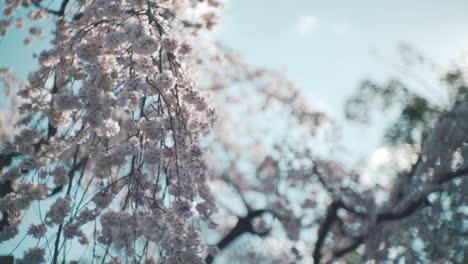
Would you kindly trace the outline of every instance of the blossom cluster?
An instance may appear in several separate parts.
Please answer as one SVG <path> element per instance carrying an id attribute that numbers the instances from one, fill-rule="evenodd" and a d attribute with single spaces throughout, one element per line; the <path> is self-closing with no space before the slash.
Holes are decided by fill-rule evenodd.
<path id="1" fill-rule="evenodd" d="M 104 244 L 112 244 L 119 250 L 124 250 L 126 255 L 132 256 L 136 253 L 133 241 L 143 237 L 148 241 L 160 243 L 162 249 L 165 253 L 164 259 L 172 263 L 175 259 L 177 263 L 203 263 L 199 255 L 203 252 L 204 247 L 201 241 L 199 232 L 189 225 L 184 222 L 182 218 L 174 214 L 163 214 L 160 210 L 156 210 L 159 214 L 151 213 L 129 213 L 112 211 L 108 211 L 101 216 L 100 220 L 103 227 L 101 234 L 98 238 L 98 241 Z"/>
<path id="2" fill-rule="evenodd" d="M 23 7 L 35 7 L 40 11 L 30 13 L 29 19 L 38 20 L 57 15 L 51 49 L 43 51 L 38 55 L 39 69 L 29 74 L 28 83 L 18 94 L 23 101 L 19 108 L 22 115 L 17 124 L 22 129 L 12 142 L 11 152 L 19 153 L 23 161 L 5 170 L 1 180 L 15 181 L 19 179 L 23 182 L 16 191 L 0 199 L 0 210 L 8 212 L 9 226 L 0 231 L 2 241 L 14 237 L 23 211 L 31 206 L 33 201 L 40 201 L 48 196 L 55 197 L 41 223 L 30 227 L 28 234 L 38 239 L 48 235 L 48 229 L 58 225 L 63 232 L 58 234 L 71 241 L 75 237 L 84 245 L 88 239 L 81 227 L 89 221 L 97 219 L 101 222 L 101 235 L 97 242 L 112 246 L 118 250 L 125 248 L 128 254 L 135 254 L 134 242 L 138 240 L 147 240 L 162 248 L 164 253 L 159 257 L 173 263 L 184 263 L 198 259 L 203 250 L 199 232 L 184 222 L 190 217 L 199 217 L 211 226 L 215 225 L 209 217 L 215 211 L 214 200 L 207 184 L 206 165 L 202 157 L 201 139 L 209 130 L 215 119 L 214 110 L 210 108 L 203 92 L 198 89 L 192 74 L 197 70 L 194 61 L 200 60 L 195 45 L 199 30 L 212 28 L 216 22 L 215 10 L 221 6 L 217 0 L 208 1 L 210 15 L 201 11 L 195 22 L 188 22 L 187 10 L 195 10 L 202 4 L 198 1 L 137 1 L 81 0 L 67 7 L 68 1 L 64 1 L 64 10 L 53 10 L 41 5 L 40 1 L 19 1 L 9 0 L 3 12 L 6 18 L 0 21 L 0 33 L 4 36 L 17 16 L 17 26 L 22 25 L 19 9 Z M 95 206 L 89 220 L 77 220 L 85 209 L 79 205 L 91 203 Z M 40 263 L 42 259 L 36 251 L 27 251 L 23 260 Z M 31 35 L 41 36 L 40 28 L 29 28 Z M 69 197 L 73 194 L 82 193 L 83 197 L 74 201 Z M 64 19 L 73 12 L 73 19 Z"/>

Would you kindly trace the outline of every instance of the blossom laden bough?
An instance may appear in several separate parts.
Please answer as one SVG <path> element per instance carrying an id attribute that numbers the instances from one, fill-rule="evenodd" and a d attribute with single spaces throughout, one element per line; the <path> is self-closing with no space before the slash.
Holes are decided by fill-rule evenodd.
<path id="1" fill-rule="evenodd" d="M 199 94 L 195 100 L 190 95 L 199 93 L 189 72 L 197 71 L 195 61 L 196 54 L 188 43 L 195 43 L 201 26 L 194 30 L 185 17 L 188 10 L 195 10 L 202 4 L 197 1 L 105 1 L 101 0 L 63 1 L 58 10 L 47 7 L 39 1 L 6 1 L 0 26 L 0 32 L 3 37 L 14 23 L 19 27 L 23 26 L 22 8 L 32 9 L 28 19 L 41 20 L 56 17 L 51 48 L 38 54 L 39 69 L 29 74 L 27 86 L 20 91 L 22 115 L 18 125 L 24 127 L 12 144 L 24 161 L 7 169 L 6 174 L 11 182 L 21 178 L 22 183 L 16 192 L 0 198 L 1 210 L 8 213 L 9 224 L 1 229 L 2 240 L 14 237 L 22 214 L 35 202 L 50 197 L 55 200 L 38 224 L 31 227 L 29 233 L 39 239 L 56 229 L 55 246 L 51 257 L 54 264 L 63 252 L 60 245 L 78 236 L 80 244 L 86 244 L 88 238 L 80 229 L 89 221 L 97 221 L 102 229 L 98 242 L 120 250 L 124 246 L 128 255 L 145 254 L 148 249 L 135 247 L 135 242 L 145 240 L 162 249 L 159 258 L 182 262 L 188 259 L 201 261 L 202 245 L 200 235 L 185 220 L 192 217 L 180 202 L 168 202 L 174 200 L 205 207 L 195 214 L 207 222 L 216 208 L 206 181 L 206 166 L 201 156 L 200 139 L 213 123 L 212 111 Z M 23 261 L 44 262 L 44 252 L 26 252 Z M 92 211 L 92 217 L 83 222 L 75 219 L 78 214 Z M 36 37 L 42 36 L 41 27 L 29 27 L 30 34 Z M 211 11 L 221 6 L 217 1 L 208 1 Z M 143 236 L 142 229 L 150 227 L 156 233 Z M 160 225 L 143 220 L 157 218 Z M 183 244 L 175 234 L 186 237 Z M 179 230 L 170 235 L 166 229 Z M 123 222 L 128 222 L 125 226 L 131 229 L 125 231 Z M 205 20 L 202 12 L 198 19 Z M 164 225 L 160 219 L 168 219 Z M 38 172 L 43 176 L 35 177 Z"/>

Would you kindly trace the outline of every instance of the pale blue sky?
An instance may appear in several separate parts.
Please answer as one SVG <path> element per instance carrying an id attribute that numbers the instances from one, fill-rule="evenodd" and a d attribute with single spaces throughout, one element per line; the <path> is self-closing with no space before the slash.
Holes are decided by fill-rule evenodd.
<path id="1" fill-rule="evenodd" d="M 357 81 L 366 76 L 374 76 L 382 78 L 395 74 L 395 70 L 389 66 L 389 61 L 399 62 L 396 51 L 400 42 L 409 43 L 441 64 L 447 65 L 461 53 L 462 49 L 468 49 L 468 18 L 466 14 L 468 7 L 468 1 L 457 0 L 443 1 L 405 1 L 401 0 L 383 1 L 360 0 L 348 1 L 329 0 L 325 1 L 301 0 L 280 1 L 254 0 L 230 0 L 227 6 L 220 36 L 224 42 L 243 53 L 248 60 L 256 64 L 287 70 L 291 79 L 297 81 L 312 94 L 323 100 L 334 103 L 341 102 L 341 97 L 354 89 Z M 316 22 L 308 33 L 302 35 L 297 29 L 297 25 L 303 16 L 313 16 Z M 381 55 L 375 57 L 376 52 Z"/>
<path id="2" fill-rule="evenodd" d="M 343 1 L 335 0 L 320 1 L 308 0 L 271 1 L 265 0 L 231 0 L 227 5 L 223 23 L 219 31 L 220 38 L 228 45 L 241 52 L 247 60 L 253 64 L 287 70 L 289 78 L 298 82 L 306 91 L 312 105 L 323 107 L 336 116 L 342 115 L 342 104 L 345 98 L 357 88 L 359 81 L 366 77 L 382 80 L 392 76 L 402 76 L 394 65 L 402 62 L 397 47 L 403 42 L 411 45 L 442 66 L 448 67 L 458 60 L 463 51 L 468 51 L 468 1 L 462 0 L 439 1 L 433 0 L 416 0 L 410 1 L 398 0 L 386 1 L 364 0 Z M 368 153 L 381 142 L 382 130 L 378 127 L 370 128 L 346 125 L 345 140 L 348 147 L 362 154 Z M 415 71 L 429 82 L 435 82 L 435 78 L 422 69 L 421 72 Z M 421 86 L 419 90 L 438 100 L 439 96 Z M 304 25 L 300 28 L 301 20 Z"/>

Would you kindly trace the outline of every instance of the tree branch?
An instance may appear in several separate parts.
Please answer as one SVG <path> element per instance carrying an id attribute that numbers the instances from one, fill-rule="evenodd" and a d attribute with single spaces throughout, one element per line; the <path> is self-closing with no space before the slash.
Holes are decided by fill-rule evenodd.
<path id="1" fill-rule="evenodd" d="M 313 254 L 314 263 L 319 264 L 322 256 L 321 251 L 321 249 L 327 235 L 331 228 L 333 224 L 337 219 L 337 212 L 340 206 L 340 202 L 338 201 L 334 201 L 328 206 L 326 216 L 322 223 L 321 224 L 318 230 L 318 235 Z"/>
<path id="2" fill-rule="evenodd" d="M 252 224 L 252 220 L 257 217 L 269 211 L 270 210 L 262 209 L 260 210 L 250 211 L 247 215 L 238 219 L 237 223 L 231 231 L 227 234 L 217 243 L 217 247 L 221 250 L 225 248 L 239 237 L 245 233 L 250 233 L 262 236 L 266 235 L 269 231 L 265 232 L 259 233 L 255 231 Z M 208 264 L 212 263 L 214 259 L 214 255 L 208 254 L 204 261 Z"/>
<path id="3" fill-rule="evenodd" d="M 68 6 L 69 0 L 63 0 L 62 2 L 59 10 L 53 10 L 48 8 L 41 5 L 39 1 L 32 0 L 31 3 L 38 8 L 45 11 L 50 14 L 55 15 L 53 16 L 63 17 L 65 14 L 67 4 Z"/>
<path id="4" fill-rule="evenodd" d="M 12 185 L 11 187 L 12 182 L 10 180 L 0 181 L 0 198 L 1 198 L 12 192 L 13 192 Z M 12 154 L 7 154 L 9 155 L 1 154 L 0 157 L 0 171 L 2 171 L 4 167 L 6 167 L 10 165 L 12 161 L 13 158 L 19 154 L 14 153 Z M 2 218 L 0 222 L 0 233 L 7 226 L 9 226 L 8 214 L 6 211 L 2 211 Z"/>
<path id="5" fill-rule="evenodd" d="M 434 184 L 429 184 L 421 192 L 414 194 L 410 194 L 414 197 L 407 197 L 406 201 L 403 198 L 398 205 L 390 210 L 379 212 L 376 217 L 376 224 L 378 224 L 389 221 L 401 220 L 410 216 L 425 206 L 429 205 L 427 198 L 428 195 L 433 192 L 442 190 L 440 185 L 446 182 L 468 174 L 468 167 L 454 172 L 447 173 L 436 175 L 436 179 L 440 179 Z M 333 224 L 337 219 L 337 210 L 344 207 L 342 201 L 336 201 L 329 205 L 327 210 L 327 214 L 318 231 L 318 236 L 313 254 L 314 262 L 315 264 L 319 264 L 322 256 L 320 251 L 325 239 Z M 334 251 L 332 259 L 340 258 L 348 253 L 353 251 L 364 242 L 368 234 L 362 234 L 364 235 L 352 238 L 353 242 L 347 246 Z"/>

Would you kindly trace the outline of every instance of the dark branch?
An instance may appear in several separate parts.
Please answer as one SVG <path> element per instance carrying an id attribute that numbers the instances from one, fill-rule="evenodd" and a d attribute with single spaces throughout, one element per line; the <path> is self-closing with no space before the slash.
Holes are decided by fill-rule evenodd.
<path id="1" fill-rule="evenodd" d="M 239 218 L 237 223 L 231 231 L 227 234 L 217 243 L 217 247 L 221 250 L 225 248 L 239 237 L 246 233 L 250 233 L 261 236 L 268 234 L 268 231 L 260 233 L 255 231 L 252 224 L 252 220 L 257 217 L 269 211 L 270 210 L 254 210 L 256 211 L 251 211 L 245 216 Z M 214 257 L 210 253 L 205 260 L 208 264 L 213 262 Z"/>
<path id="2" fill-rule="evenodd" d="M 434 178 L 439 180 L 437 180 L 437 184 L 442 184 L 446 182 L 450 181 L 459 177 L 462 177 L 467 175 L 468 173 L 468 168 L 464 168 L 453 172 L 445 173 L 437 175 L 437 176 Z"/>
<path id="3" fill-rule="evenodd" d="M 443 189 L 440 185 L 456 178 L 464 176 L 468 174 L 468 167 L 457 171 L 438 175 L 434 178 L 439 179 L 435 184 L 430 184 L 423 190 L 415 194 L 411 193 L 412 197 L 408 197 L 405 201 L 403 198 L 398 205 L 390 210 L 379 212 L 376 217 L 376 224 L 391 221 L 400 220 L 408 217 L 412 215 L 422 208 L 429 205 L 427 198 L 427 195 L 435 191 L 440 191 Z M 322 256 L 321 251 L 324 241 L 334 222 L 338 220 L 337 213 L 338 209 L 341 208 L 345 209 L 341 201 L 335 201 L 327 208 L 327 214 L 318 231 L 318 236 L 313 255 L 314 261 L 315 264 L 319 264 Z M 354 250 L 363 243 L 368 234 L 364 234 L 358 237 L 352 238 L 353 242 L 347 246 L 333 251 L 333 259 L 339 258 Z"/>
<path id="4" fill-rule="evenodd" d="M 333 255 L 333 259 L 341 258 L 343 256 L 349 253 L 355 251 L 364 241 L 364 237 L 362 236 L 357 237 L 353 238 L 353 240 L 348 246 L 338 249 L 334 250 Z"/>
<path id="5" fill-rule="evenodd" d="M 327 191 L 332 198 L 333 199 L 334 199 L 336 195 L 334 193 L 332 189 L 326 181 L 324 177 L 316 165 L 315 164 L 312 170 L 312 173 L 317 176 L 318 180 Z M 366 217 L 366 213 L 360 212 L 351 206 L 347 205 L 346 203 L 341 200 L 338 203 L 340 208 L 341 208 L 357 216 L 362 218 Z"/>
<path id="6" fill-rule="evenodd" d="M 38 8 L 45 11 L 50 14 L 55 15 L 53 16 L 63 17 L 65 14 L 67 4 L 68 6 L 69 0 L 63 0 L 62 2 L 59 10 L 53 10 L 42 6 L 39 1 L 31 1 L 32 4 Z"/>
<path id="7" fill-rule="evenodd" d="M 331 228 L 333 224 L 337 219 L 337 212 L 340 207 L 340 201 L 334 201 L 328 206 L 326 216 L 322 223 L 321 224 L 318 231 L 318 235 L 313 254 L 314 263 L 319 264 L 322 256 L 321 251 L 321 249 L 327 235 Z"/>
<path id="8" fill-rule="evenodd" d="M 10 180 L 7 180 L 0 182 L 0 198 L 1 198 L 12 192 L 13 192 L 12 185 L 11 187 L 12 182 Z M 12 161 L 13 157 L 17 156 L 17 154 L 12 154 L 6 155 L 2 154 L 1 156 L 0 154 L 0 171 L 2 171 L 4 167 L 6 167 L 10 165 Z M 4 227 L 5 227 L 9 225 L 8 217 L 8 213 L 4 211 L 2 211 L 2 218 L 0 222 L 0 232 L 3 231 Z"/>
<path id="9" fill-rule="evenodd" d="M 391 211 L 382 212 L 378 214 L 377 215 L 377 220 L 376 218 L 377 223 L 385 222 L 386 221 L 399 220 L 408 217 L 423 207 L 423 205 L 427 205 L 428 203 L 426 197 L 422 197 L 421 199 L 417 199 L 412 201 L 409 201 L 405 207 L 397 210 Z"/>
<path id="10" fill-rule="evenodd" d="M 434 176 L 435 179 L 439 179 L 434 184 L 430 184 L 423 190 L 415 194 L 407 200 L 406 201 L 402 200 L 402 202 L 391 210 L 378 213 L 377 216 L 377 223 L 388 221 L 397 220 L 402 219 L 408 217 L 429 203 L 427 200 L 427 196 L 431 193 L 435 191 L 442 191 L 442 184 L 446 182 L 450 181 L 459 177 L 466 176 L 468 173 L 468 168 L 464 168 L 454 172 L 450 172 L 437 175 Z"/>

